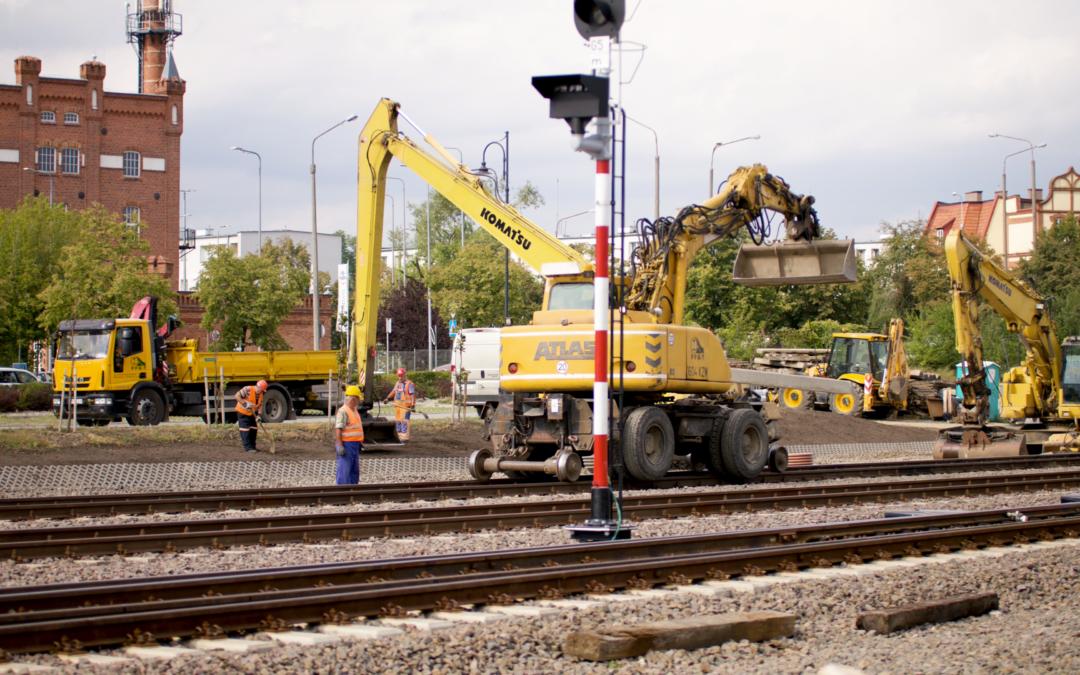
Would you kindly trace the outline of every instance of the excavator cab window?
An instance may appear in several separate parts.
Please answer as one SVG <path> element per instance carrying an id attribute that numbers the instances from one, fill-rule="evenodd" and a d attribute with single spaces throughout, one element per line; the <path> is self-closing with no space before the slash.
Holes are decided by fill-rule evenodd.
<path id="1" fill-rule="evenodd" d="M 887 342 L 874 342 L 861 338 L 835 338 L 830 356 L 827 373 L 827 377 L 836 378 L 846 374 L 872 375 L 875 379 L 879 379 L 887 358 Z"/>
<path id="2" fill-rule="evenodd" d="M 592 310 L 594 303 L 594 284 L 587 282 L 569 282 L 553 284 L 549 294 L 548 311 L 567 310 Z"/>
<path id="3" fill-rule="evenodd" d="M 1066 341 L 1062 349 L 1063 359 L 1062 376 L 1063 402 L 1067 404 L 1080 404 L 1080 342 L 1073 343 L 1071 339 Z"/>

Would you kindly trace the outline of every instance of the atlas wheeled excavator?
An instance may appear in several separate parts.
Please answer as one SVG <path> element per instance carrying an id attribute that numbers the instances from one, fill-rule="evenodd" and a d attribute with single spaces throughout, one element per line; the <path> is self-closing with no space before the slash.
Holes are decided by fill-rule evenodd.
<path id="1" fill-rule="evenodd" d="M 967 374 L 957 380 L 964 398 L 958 404 L 956 417 L 962 425 L 942 431 L 934 447 L 935 459 L 1026 455 L 1065 449 L 1077 451 L 1080 414 L 1080 338 L 1070 337 L 1060 344 L 1056 336 L 1048 302 L 1029 282 L 1018 279 L 994 263 L 958 230 L 947 235 L 945 242 L 958 350 L 967 362 Z M 989 425 L 991 391 L 987 382 L 988 374 L 983 365 L 983 347 L 979 321 L 979 300 L 985 302 L 1005 319 L 1008 330 L 1017 335 L 1026 352 L 1025 361 L 1000 377 L 1001 418 L 1013 424 Z"/>
<path id="2" fill-rule="evenodd" d="M 626 465 L 632 476 L 645 479 L 666 474 L 676 449 L 694 456 L 716 473 L 742 480 L 759 474 L 767 458 L 769 438 L 779 435 L 775 424 L 767 426 L 761 403 L 735 399 L 736 386 L 805 386 L 806 377 L 729 369 L 720 340 L 707 329 L 682 326 L 687 271 L 696 251 L 747 226 L 761 243 L 768 229 L 761 215 L 770 210 L 786 217 L 790 242 L 741 251 L 736 263 L 735 280 L 748 284 L 846 283 L 856 279 L 852 241 L 822 240 L 812 198 L 793 194 L 785 182 L 758 165 L 736 171 L 718 196 L 644 227 L 644 242 L 635 253 L 634 275 L 612 280 L 625 299 L 625 332 L 612 331 L 613 387 L 622 383 L 628 395 Z M 544 301 L 529 325 L 501 329 L 500 401 L 486 427 L 493 447 L 475 452 L 468 463 L 475 478 L 489 478 L 493 472 L 542 472 L 573 481 L 582 472 L 582 456 L 592 450 L 593 306 L 593 264 L 496 197 L 482 179 L 409 119 L 395 102 L 383 98 L 368 121 L 359 139 L 356 293 L 351 359 L 366 374 L 374 370 L 383 214 L 386 174 L 392 156 L 397 158 L 545 278 Z M 415 128 L 435 153 L 425 150 L 398 129 L 401 118 Z M 363 415 L 373 407 L 373 378 L 361 375 L 364 390 Z"/>

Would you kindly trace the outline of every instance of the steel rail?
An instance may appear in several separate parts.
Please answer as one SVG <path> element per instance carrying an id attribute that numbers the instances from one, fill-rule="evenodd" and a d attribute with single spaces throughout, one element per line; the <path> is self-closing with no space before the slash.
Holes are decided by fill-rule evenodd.
<path id="1" fill-rule="evenodd" d="M 591 483 L 587 479 L 572 483 L 562 483 L 551 480 L 531 481 L 497 480 L 486 483 L 474 481 L 457 481 L 381 484 L 357 486 L 331 486 L 214 491 L 200 491 L 4 499 L 0 501 L 0 520 L 24 520 L 38 518 L 71 518 L 197 511 L 211 512 L 297 506 L 318 506 L 344 504 L 399 503 L 533 495 L 588 493 Z M 1036 456 L 955 460 L 907 461 L 813 466 L 793 468 L 783 473 L 764 473 L 752 482 L 781 483 L 829 480 L 841 478 L 902 476 L 1080 465 L 1080 454 L 1048 454 Z M 715 477 L 689 472 L 675 472 L 660 480 L 647 483 L 629 482 L 627 490 L 660 489 L 724 485 Z"/>
<path id="2" fill-rule="evenodd" d="M 521 502 L 436 508 L 432 507 L 304 515 L 195 520 L 79 527 L 0 530 L 0 559 L 23 560 L 43 558 L 161 552 L 249 545 L 266 545 L 403 536 L 528 527 L 545 527 L 579 523 L 590 517 L 588 499 L 570 499 L 551 502 Z M 1006 475 L 829 485 L 820 487 L 802 486 L 626 497 L 621 512 L 628 520 L 683 517 L 856 504 L 878 504 L 915 499 L 998 494 L 1050 488 L 1067 489 L 1080 487 L 1080 469 Z"/>
<path id="3" fill-rule="evenodd" d="M 697 580 L 829 566 L 957 550 L 1078 536 L 1080 521 L 1075 505 L 1060 506 L 1056 515 L 1042 506 L 1041 517 L 1021 522 L 989 522 L 971 514 L 937 517 L 902 519 L 907 531 L 879 534 L 888 522 L 864 521 L 865 536 L 848 536 L 842 539 L 747 548 L 681 552 L 661 557 L 645 556 L 658 540 L 636 540 L 638 558 L 612 543 L 564 547 L 579 555 L 584 551 L 607 552 L 603 560 L 586 558 L 574 564 L 517 569 L 508 564 L 505 569 L 401 580 L 370 579 L 364 582 L 283 590 L 268 586 L 260 591 L 207 595 L 185 600 L 152 600 L 96 607 L 8 613 L 0 625 L 0 648 L 12 652 L 37 652 L 75 640 L 85 645 L 115 644 L 140 630 L 161 638 L 190 636 L 213 625 L 227 632 L 297 624 L 341 621 L 353 617 L 376 617 L 408 610 L 426 610 L 450 603 L 481 604 L 667 584 L 683 585 Z M 83 596 L 68 592 L 73 604 Z"/>
<path id="4" fill-rule="evenodd" d="M 220 572 L 211 572 L 168 577 L 105 580 L 8 589 L 0 598 L 0 624 L 20 621 L 20 615 L 29 611 L 66 610 L 65 616 L 85 615 L 99 610 L 93 606 L 169 601 L 279 590 L 307 589 L 370 582 L 373 577 L 383 581 L 405 581 L 508 569 L 522 569 L 568 565 L 597 560 L 615 560 L 625 558 L 661 558 L 680 554 L 752 548 L 952 527 L 1012 522 L 1011 509 L 841 522 L 587 544 L 558 545 L 484 552 L 355 561 Z M 1080 503 L 1019 508 L 1031 520 L 1080 514 Z M 87 606 L 72 608 L 72 597 Z"/>

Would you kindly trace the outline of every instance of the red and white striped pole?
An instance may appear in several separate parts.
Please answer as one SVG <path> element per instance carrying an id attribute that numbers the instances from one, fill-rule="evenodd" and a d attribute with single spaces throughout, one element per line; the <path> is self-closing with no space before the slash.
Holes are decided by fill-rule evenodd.
<path id="1" fill-rule="evenodd" d="M 594 325 L 595 335 L 594 358 L 593 415 L 594 455 L 592 509 L 592 519 L 610 520 L 610 494 L 608 478 L 608 428 L 609 406 L 608 375 L 609 272 L 608 268 L 611 188 L 610 160 L 596 160 L 596 194 L 595 203 L 596 243 L 595 247 L 596 261 L 594 296 Z M 597 493 L 603 491 L 603 496 Z"/>

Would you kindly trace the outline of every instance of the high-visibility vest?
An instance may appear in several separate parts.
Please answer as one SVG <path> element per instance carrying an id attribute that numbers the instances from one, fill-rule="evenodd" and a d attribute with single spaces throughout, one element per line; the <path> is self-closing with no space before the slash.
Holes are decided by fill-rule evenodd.
<path id="1" fill-rule="evenodd" d="M 244 406 L 245 401 L 238 402 L 235 409 L 238 413 L 254 417 L 254 412 L 261 403 L 263 395 L 258 386 L 248 386 L 249 395 L 246 401 L 250 408 Z"/>
<path id="2" fill-rule="evenodd" d="M 413 408 L 416 402 L 415 387 L 411 381 L 406 380 L 405 383 L 399 382 L 395 385 L 394 394 L 395 401 L 397 401 L 403 406 L 409 409 Z M 410 388 L 412 388 L 413 393 L 410 393 Z"/>
<path id="3" fill-rule="evenodd" d="M 364 442 L 364 433 L 359 412 L 348 406 L 342 407 L 348 419 L 348 424 L 342 431 L 342 442 Z"/>

